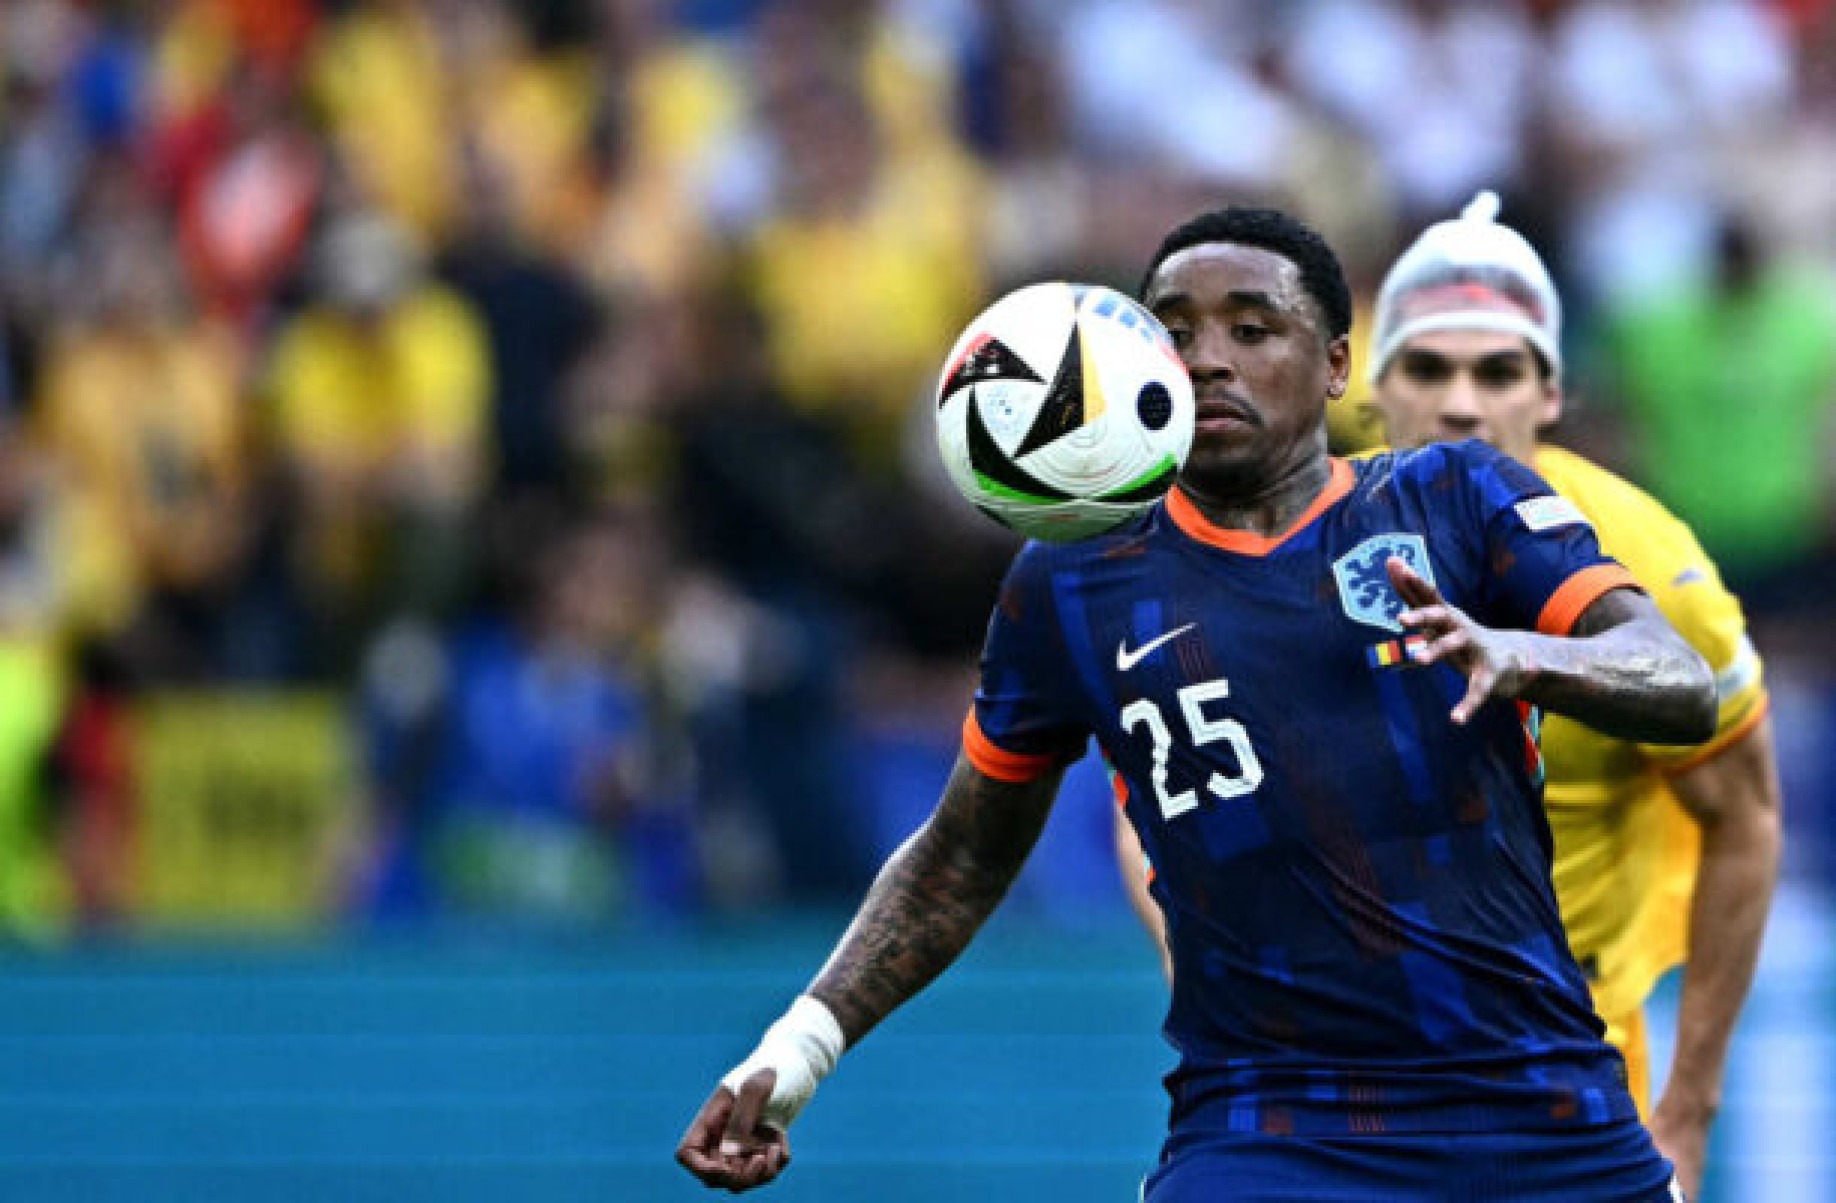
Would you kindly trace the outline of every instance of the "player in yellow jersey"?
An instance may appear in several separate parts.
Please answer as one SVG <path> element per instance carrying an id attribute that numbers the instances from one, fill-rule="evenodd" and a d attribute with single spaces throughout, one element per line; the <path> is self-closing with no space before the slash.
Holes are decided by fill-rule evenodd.
<path id="1" fill-rule="evenodd" d="M 1539 440 L 1562 410 L 1559 299 L 1537 254 L 1518 233 L 1495 222 L 1497 198 L 1486 192 L 1459 219 L 1433 225 L 1391 268 L 1377 302 L 1371 375 L 1389 439 L 1398 447 L 1477 437 L 1534 466 L 1573 508 L 1551 506 L 1546 522 L 1589 521 L 1605 550 L 1632 571 L 1666 616 L 1717 672 L 1720 722 L 1712 740 L 1697 747 L 1643 746 L 1598 734 L 1569 719 L 1549 715 L 1542 728 L 1548 814 L 1555 841 L 1555 883 L 1572 949 L 1590 978 L 1597 1008 L 1627 1062 L 1630 1084 L 1657 1142 L 1692 1198 L 1700 1183 L 1709 1127 L 1718 1106 L 1730 1034 L 1751 982 L 1780 858 L 1781 836 L 1777 774 L 1760 661 L 1747 638 L 1741 610 L 1689 529 L 1643 491 L 1573 453 Z M 1686 963 L 1674 1052 L 1664 1093 L 1653 1109 L 1643 1005 L 1659 977 Z M 1117 843 L 1136 910 L 1157 934 L 1161 919 L 1145 888 L 1138 843 L 1121 823 Z"/>

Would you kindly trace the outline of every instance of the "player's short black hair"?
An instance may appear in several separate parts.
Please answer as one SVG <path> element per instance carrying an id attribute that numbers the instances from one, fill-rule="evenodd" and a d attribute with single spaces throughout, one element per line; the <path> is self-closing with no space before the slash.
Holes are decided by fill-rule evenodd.
<path id="1" fill-rule="evenodd" d="M 1285 257 L 1298 267 L 1304 287 L 1316 302 L 1325 320 L 1329 338 L 1339 338 L 1350 332 L 1353 301 L 1338 257 L 1320 234 L 1289 214 L 1270 208 L 1231 206 L 1199 214 L 1167 234 L 1150 262 L 1137 292 L 1144 299 L 1156 271 L 1166 259 L 1191 247 L 1214 243 L 1228 243 L 1260 248 Z"/>

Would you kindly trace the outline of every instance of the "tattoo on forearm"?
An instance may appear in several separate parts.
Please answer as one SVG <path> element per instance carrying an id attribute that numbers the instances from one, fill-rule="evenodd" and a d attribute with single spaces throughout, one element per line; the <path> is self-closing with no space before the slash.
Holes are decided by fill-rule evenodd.
<path id="1" fill-rule="evenodd" d="M 959 763 L 935 813 L 886 863 L 845 935 L 809 990 L 833 1011 L 851 1046 L 953 962 L 1005 894 L 1036 841 L 1057 788 L 1057 777 L 1020 786 L 994 781 Z"/>
<path id="2" fill-rule="evenodd" d="M 1694 743 L 1712 735 L 1716 704 L 1713 678 L 1704 661 L 1663 622 L 1647 597 L 1618 590 L 1596 601 L 1572 633 L 1578 638 L 1544 640 L 1526 670 L 1519 697 L 1574 718 L 1610 735 L 1654 743 Z"/>

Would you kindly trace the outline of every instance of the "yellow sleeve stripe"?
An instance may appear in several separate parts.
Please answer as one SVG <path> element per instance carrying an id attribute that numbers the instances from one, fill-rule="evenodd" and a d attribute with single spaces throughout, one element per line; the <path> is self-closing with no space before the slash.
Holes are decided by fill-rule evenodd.
<path id="1" fill-rule="evenodd" d="M 1659 772 L 1666 776 L 1672 776 L 1685 772 L 1710 760 L 1742 740 L 1756 728 L 1769 712 L 1770 700 L 1768 695 L 1761 695 L 1752 713 L 1735 726 L 1715 738 L 1684 759 L 1659 765 Z"/>

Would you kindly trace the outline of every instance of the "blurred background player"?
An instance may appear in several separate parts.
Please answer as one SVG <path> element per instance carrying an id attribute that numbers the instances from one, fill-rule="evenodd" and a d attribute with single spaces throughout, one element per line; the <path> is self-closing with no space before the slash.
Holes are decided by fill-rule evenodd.
<path id="1" fill-rule="evenodd" d="M 1525 468 L 1474 442 L 1353 464 L 1327 455 L 1325 413 L 1349 378 L 1350 295 L 1336 257 L 1318 234 L 1276 210 L 1232 208 L 1205 214 L 1171 232 L 1154 256 L 1144 293 L 1194 380 L 1198 424 L 1191 454 L 1166 502 L 1109 535 L 1057 546 L 1029 542 L 1014 562 L 993 617 L 960 758 L 935 812 L 887 864 L 827 964 L 755 1051 L 716 1087 L 678 1144 L 677 1159 L 708 1186 L 744 1190 L 772 1180 L 789 1160 L 785 1129 L 843 1053 L 955 961 L 1020 871 L 1055 800 L 1064 770 L 1095 736 L 1127 785 L 1129 817 L 1155 859 L 1177 972 L 1165 1032 L 1177 1051 L 1169 1135 L 1142 1197 L 1155 1203 L 1220 1199 L 1413 1199 L 1675 1198 L 1672 1174 L 1643 1128 L 1564 941 L 1552 888 L 1530 707 L 1552 705 L 1637 738 L 1697 743 L 1713 731 L 1713 677 L 1620 566 L 1603 556 L 1587 522 Z"/>
<path id="2" fill-rule="evenodd" d="M 1751 983 L 1781 855 L 1779 787 L 1760 661 L 1747 638 L 1740 608 L 1689 529 L 1646 493 L 1572 452 L 1539 440 L 1563 409 L 1559 298 L 1537 253 L 1516 231 L 1496 223 L 1497 197 L 1485 192 L 1457 219 L 1432 226 L 1395 262 L 1377 299 L 1371 374 L 1376 404 L 1393 445 L 1412 448 L 1443 440 L 1479 438 L 1533 467 L 1594 524 L 1603 548 L 1633 571 L 1669 620 L 1716 670 L 1719 708 L 1716 737 L 1701 747 L 1650 746 L 1608 737 L 1562 715 L 1548 715 L 1542 726 L 1548 816 L 1556 840 L 1555 881 L 1571 946 L 1586 973 L 1610 1040 L 1625 1054 L 1633 1094 L 1687 1191 L 1695 1193 L 1720 1096 L 1730 1034 Z M 1643 1006 L 1661 975 L 1687 963 L 1672 1066 L 1656 1110 L 1650 1106 L 1650 1059 Z M 1155 932 L 1162 923 L 1145 890 L 1138 842 L 1123 823 L 1117 840 L 1136 909 Z"/>

